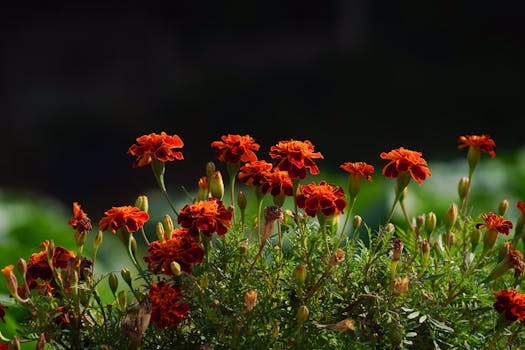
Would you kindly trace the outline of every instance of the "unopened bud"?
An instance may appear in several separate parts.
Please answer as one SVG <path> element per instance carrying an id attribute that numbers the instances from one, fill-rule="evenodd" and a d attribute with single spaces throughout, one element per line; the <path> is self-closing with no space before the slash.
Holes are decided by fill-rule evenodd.
<path id="1" fill-rule="evenodd" d="M 165 231 L 164 226 L 162 222 L 157 222 L 156 226 L 156 230 L 155 232 L 158 240 L 160 241 L 164 241 L 165 239 Z"/>
<path id="2" fill-rule="evenodd" d="M 137 248 L 137 242 L 134 236 L 132 235 L 129 236 L 130 246 L 131 252 L 132 252 L 134 256 L 136 256 Z"/>
<path id="3" fill-rule="evenodd" d="M 362 222 L 362 217 L 358 215 L 355 215 L 353 218 L 353 226 L 354 230 L 356 230 L 361 226 Z"/>
<path id="4" fill-rule="evenodd" d="M 480 241 L 481 237 L 481 230 L 476 228 L 472 228 L 474 229 L 471 232 L 471 247 L 472 251 L 474 251 Z"/>
<path id="5" fill-rule="evenodd" d="M 505 214 L 509 207 L 509 201 L 505 199 L 499 203 L 498 211 L 499 215 L 503 216 Z"/>
<path id="6" fill-rule="evenodd" d="M 465 176 L 460 179 L 458 185 L 458 193 L 460 200 L 463 200 L 466 196 L 469 189 L 469 178 Z"/>
<path id="7" fill-rule="evenodd" d="M 394 232 L 395 231 L 395 227 L 392 223 L 388 223 L 384 226 L 383 231 L 384 229 L 384 233 L 389 234 Z"/>
<path id="8" fill-rule="evenodd" d="M 99 250 L 98 249 L 102 243 L 103 239 L 103 233 L 100 229 L 95 236 L 94 241 L 94 246 L 95 250 Z"/>
<path id="9" fill-rule="evenodd" d="M 399 261 L 401 257 L 404 246 L 404 245 L 401 239 L 397 237 L 394 237 L 391 244 L 392 254 L 392 261 Z"/>
<path id="10" fill-rule="evenodd" d="M 416 216 L 416 226 L 419 228 L 423 227 L 425 223 L 425 216 L 423 215 L 420 215 Z"/>
<path id="11" fill-rule="evenodd" d="M 430 212 L 426 214 L 425 223 L 425 232 L 426 230 L 428 237 L 433 232 L 436 227 L 437 223 L 437 219 L 435 213 L 431 211 L 432 212 Z"/>
<path id="12" fill-rule="evenodd" d="M 301 305 L 298 309 L 296 313 L 296 318 L 298 323 L 301 324 L 305 322 L 308 318 L 309 314 L 309 311 L 306 305 Z"/>
<path id="13" fill-rule="evenodd" d="M 172 232 L 174 229 L 173 221 L 170 215 L 168 214 L 166 214 L 163 219 L 162 221 L 164 228 L 164 230 L 167 236 L 167 239 L 171 239 L 171 236 Z"/>
<path id="14" fill-rule="evenodd" d="M 27 265 L 26 261 L 22 258 L 19 258 L 17 266 L 18 270 L 22 276 L 25 276 L 27 272 Z"/>
<path id="15" fill-rule="evenodd" d="M 130 287 L 132 283 L 132 279 L 130 270 L 127 268 L 123 268 L 121 271 L 121 276 L 126 283 L 127 283 Z"/>
<path id="16" fill-rule="evenodd" d="M 279 207 L 282 207 L 284 204 L 286 199 L 286 195 L 284 193 L 280 193 L 274 196 L 273 197 L 273 204 Z"/>
<path id="17" fill-rule="evenodd" d="M 141 211 L 148 212 L 149 205 L 148 202 L 148 197 L 145 195 L 141 195 L 139 196 L 138 196 L 135 203 L 135 207 L 139 208 Z"/>
<path id="18" fill-rule="evenodd" d="M 181 273 L 181 268 L 180 264 L 176 261 L 172 261 L 170 264 L 170 269 L 174 276 L 179 276 Z"/>
<path id="19" fill-rule="evenodd" d="M 220 304 L 219 300 L 215 299 L 210 303 L 210 307 L 213 308 L 217 308 L 221 305 Z"/>
<path id="20" fill-rule="evenodd" d="M 305 266 L 301 264 L 300 264 L 295 267 L 293 274 L 294 279 L 297 284 L 297 285 L 302 286 L 306 280 L 307 270 Z"/>
<path id="21" fill-rule="evenodd" d="M 211 178 L 214 173 L 216 169 L 215 163 L 210 161 L 206 164 L 205 169 L 206 176 L 209 178 Z"/>
<path id="22" fill-rule="evenodd" d="M 208 179 L 206 176 L 202 176 L 199 180 L 198 183 L 198 187 L 197 200 L 199 201 L 203 201 L 208 199 L 209 193 L 208 183 Z"/>
<path id="23" fill-rule="evenodd" d="M 121 312 L 125 312 L 127 307 L 127 295 L 125 291 L 123 290 L 122 290 L 118 293 L 117 298 L 117 304 Z"/>
<path id="24" fill-rule="evenodd" d="M 237 203 L 240 209 L 244 211 L 247 206 L 247 196 L 245 192 L 243 191 L 239 191 L 238 194 L 237 199 Z"/>
<path id="25" fill-rule="evenodd" d="M 248 244 L 249 243 L 245 242 L 241 244 L 239 248 L 242 255 L 246 254 L 246 253 L 248 250 Z"/>
<path id="26" fill-rule="evenodd" d="M 447 212 L 444 219 L 445 228 L 447 232 L 449 232 L 455 224 L 458 216 L 458 209 L 456 204 L 452 203 Z"/>
<path id="27" fill-rule="evenodd" d="M 114 296 L 118 288 L 118 284 L 119 284 L 117 275 L 113 272 L 111 272 L 108 277 L 108 282 L 111 292 L 112 290 L 112 292 Z"/>
<path id="28" fill-rule="evenodd" d="M 222 200 L 224 193 L 225 190 L 221 172 L 219 171 L 215 171 L 209 179 L 209 189 L 211 197 L 218 198 L 216 199 Z"/>
<path id="29" fill-rule="evenodd" d="M 253 289 L 250 289 L 245 292 L 244 297 L 245 308 L 245 312 L 249 312 L 253 309 L 257 302 L 257 291 Z"/>

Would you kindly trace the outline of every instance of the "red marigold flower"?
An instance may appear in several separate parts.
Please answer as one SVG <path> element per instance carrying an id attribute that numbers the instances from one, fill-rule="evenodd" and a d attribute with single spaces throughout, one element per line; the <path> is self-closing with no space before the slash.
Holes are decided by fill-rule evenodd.
<path id="1" fill-rule="evenodd" d="M 143 211 L 136 207 L 132 206 L 123 206 L 119 207 L 113 207 L 104 213 L 106 215 L 99 221 L 99 226 L 102 231 L 110 230 L 114 235 L 118 229 L 125 228 L 130 233 L 138 231 L 143 226 L 145 222 L 149 220 L 149 216 L 147 212 Z"/>
<path id="2" fill-rule="evenodd" d="M 521 214 L 525 216 L 525 202 L 519 201 L 518 200 L 517 207 L 520 210 Z"/>
<path id="3" fill-rule="evenodd" d="M 293 196 L 293 184 L 288 172 L 274 169 L 273 171 L 266 173 L 265 180 L 261 182 L 261 192 L 264 194 L 270 192 L 272 196 L 284 195 L 289 196 Z"/>
<path id="4" fill-rule="evenodd" d="M 5 343 L 0 343 L 0 350 L 8 350 L 9 348 L 9 344 Z"/>
<path id="5" fill-rule="evenodd" d="M 77 232 L 92 231 L 92 226 L 90 218 L 87 215 L 81 208 L 81 207 L 77 202 L 73 202 L 73 215 L 68 222 Z"/>
<path id="6" fill-rule="evenodd" d="M 211 147 L 216 149 L 215 157 L 220 161 L 231 164 L 236 164 L 240 162 L 252 162 L 257 160 L 257 157 L 254 151 L 258 151 L 260 147 L 250 135 L 243 135 L 245 136 L 228 134 L 221 137 L 221 141 L 214 141 L 211 143 Z"/>
<path id="7" fill-rule="evenodd" d="M 276 145 L 272 146 L 270 150 L 270 155 L 273 160 L 274 158 L 274 167 L 288 172 L 292 179 L 304 179 L 307 175 L 307 169 L 313 175 L 319 174 L 319 170 L 313 159 L 324 159 L 323 155 L 319 152 L 314 152 L 314 145 L 309 140 L 301 141 L 290 139 L 291 140 L 281 141 Z"/>
<path id="8" fill-rule="evenodd" d="M 199 235 L 200 232 L 210 238 L 213 232 L 215 232 L 219 235 L 224 235 L 228 230 L 231 224 L 232 213 L 225 208 L 223 202 L 220 200 L 212 197 L 207 200 L 209 201 L 198 201 L 190 205 L 190 204 L 185 205 L 181 210 L 178 217 L 178 222 L 182 227 L 187 229 L 190 234 L 195 237 Z"/>
<path id="9" fill-rule="evenodd" d="M 177 160 L 184 160 L 182 153 L 178 151 L 173 151 L 173 149 L 182 148 L 184 144 L 180 137 L 175 134 L 171 136 L 162 131 L 161 134 L 151 133 L 147 135 L 144 135 L 136 139 L 138 145 L 134 144 L 128 149 L 128 153 L 139 158 L 134 163 L 134 167 L 141 167 L 151 163 L 152 159 L 152 156 L 162 162 Z"/>
<path id="10" fill-rule="evenodd" d="M 144 261 L 148 264 L 148 268 L 156 274 L 161 272 L 167 275 L 174 275 L 170 267 L 171 262 L 176 261 L 180 265 L 182 272 L 191 273 L 191 265 L 202 262 L 205 253 L 200 244 L 195 241 L 193 237 L 188 234 L 180 234 L 180 231 L 172 235 L 171 239 L 159 241 L 154 241 L 148 246 L 147 251 L 150 255 L 143 257 Z"/>
<path id="11" fill-rule="evenodd" d="M 422 153 L 410 150 L 401 147 L 387 153 L 383 151 L 380 155 L 381 159 L 391 160 L 383 169 L 383 175 L 392 178 L 397 178 L 400 173 L 410 173 L 411 177 L 420 184 L 429 176 L 431 176 L 431 172 L 427 167 L 427 162 L 421 157 Z"/>
<path id="12" fill-rule="evenodd" d="M 462 149 L 466 147 L 471 147 L 484 152 L 488 154 L 493 158 L 497 155 L 494 150 L 495 145 L 495 141 L 488 135 L 465 135 L 459 137 L 458 142 L 459 142 L 458 149 Z"/>
<path id="13" fill-rule="evenodd" d="M 189 306 L 183 301 L 183 296 L 179 286 L 171 286 L 163 280 L 158 283 L 153 283 L 149 292 L 149 298 L 151 299 L 152 305 L 151 321 L 156 324 L 158 328 L 165 329 L 180 324 L 182 320 L 187 318 L 189 313 Z"/>
<path id="14" fill-rule="evenodd" d="M 265 177 L 272 169 L 272 164 L 264 160 L 258 160 L 251 162 L 249 162 L 240 167 L 237 177 L 242 182 L 246 185 L 252 186 L 256 186 L 260 187 L 265 181 Z"/>
<path id="15" fill-rule="evenodd" d="M 326 216 L 330 216 L 340 214 L 342 214 L 346 205 L 345 194 L 344 190 L 339 186 L 331 184 L 327 184 L 325 181 L 321 181 L 318 185 L 313 182 L 311 184 L 300 186 L 300 192 L 296 198 L 298 207 L 303 208 L 308 216 L 315 217 L 319 211 Z"/>
<path id="16" fill-rule="evenodd" d="M 514 290 L 508 290 L 504 289 L 499 292 L 493 292 L 493 295 L 497 298 L 493 305 L 497 312 L 501 314 L 508 320 L 512 322 L 518 319 L 525 320 L 525 294 L 520 293 Z"/>
<path id="17" fill-rule="evenodd" d="M 507 236 L 509 235 L 509 233 L 513 226 L 512 222 L 506 219 L 502 216 L 498 215 L 493 212 L 488 212 L 490 213 L 485 213 L 481 214 L 481 218 L 486 222 L 484 224 L 480 223 L 476 224 L 476 229 L 481 229 L 485 228 L 489 230 L 494 230 Z"/>
<path id="18" fill-rule="evenodd" d="M 372 177 L 367 173 L 373 173 L 375 169 L 374 170 L 374 166 L 370 165 L 365 162 L 345 162 L 344 164 L 340 165 L 340 168 L 352 175 L 358 176 L 366 179 L 371 182 L 372 182 Z"/>

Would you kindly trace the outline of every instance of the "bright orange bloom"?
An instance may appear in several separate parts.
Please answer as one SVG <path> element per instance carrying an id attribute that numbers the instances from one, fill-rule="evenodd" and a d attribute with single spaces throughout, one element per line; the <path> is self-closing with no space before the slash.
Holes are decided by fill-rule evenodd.
<path id="1" fill-rule="evenodd" d="M 325 181 L 321 181 L 318 185 L 313 182 L 311 184 L 300 186 L 301 193 L 297 194 L 296 198 L 298 207 L 303 208 L 308 216 L 315 217 L 319 211 L 326 216 L 330 216 L 340 214 L 342 214 L 346 205 L 345 194 L 344 190 L 339 186 L 331 184 L 327 184 Z"/>
<path id="2" fill-rule="evenodd" d="M 151 163 L 152 159 L 152 156 L 162 162 L 177 160 L 184 160 L 182 153 L 178 151 L 173 151 L 173 149 L 182 148 L 184 144 L 180 137 L 175 134 L 173 136 L 167 135 L 164 131 L 160 134 L 152 133 L 144 135 L 136 139 L 138 145 L 134 144 L 128 149 L 128 153 L 134 156 L 138 157 L 134 164 L 135 167 L 141 167 Z"/>
<path id="3" fill-rule="evenodd" d="M 479 150 L 484 152 L 488 154 L 493 158 L 497 155 L 494 150 L 495 145 L 495 141 L 488 135 L 480 135 L 482 136 L 474 135 L 465 135 L 459 137 L 458 142 L 459 142 L 458 149 L 462 149 L 467 147 L 471 147 Z"/>
<path id="4" fill-rule="evenodd" d="M 239 171 L 237 176 L 240 181 L 247 185 L 260 187 L 265 182 L 265 177 L 272 169 L 272 164 L 264 160 L 257 160 L 252 162 L 247 163 L 240 167 Z"/>
<path id="5" fill-rule="evenodd" d="M 270 150 L 270 156 L 274 161 L 274 168 L 281 170 L 287 171 L 292 179 L 304 179 L 307 175 L 307 169 L 313 175 L 319 174 L 319 170 L 313 159 L 324 159 L 323 155 L 319 152 L 314 152 L 314 145 L 309 140 L 303 141 L 292 140 L 281 141 L 276 145 L 272 146 Z"/>
<path id="6" fill-rule="evenodd" d="M 411 177 L 420 184 L 429 176 L 431 176 L 431 172 L 427 167 L 427 162 L 421 157 L 422 153 L 410 150 L 401 147 L 387 153 L 383 152 L 379 155 L 383 159 L 391 160 L 383 169 L 383 175 L 392 178 L 397 178 L 400 173 L 410 173 Z"/>
<path id="7" fill-rule="evenodd" d="M 123 206 L 119 207 L 113 207 L 104 213 L 106 215 L 99 221 L 99 226 L 102 231 L 110 230 L 114 235 L 118 229 L 125 228 L 130 233 L 138 231 L 143 226 L 145 222 L 149 220 L 149 216 L 147 212 L 143 211 L 136 207 L 132 206 Z"/>
<path id="8" fill-rule="evenodd" d="M 223 235 L 227 233 L 228 229 L 231 225 L 232 213 L 225 208 L 223 202 L 220 200 L 212 197 L 207 200 L 209 201 L 198 201 L 190 205 L 190 204 L 185 205 L 181 210 L 178 217 L 178 223 L 184 228 L 194 237 L 198 236 L 200 232 L 210 238 L 213 232 L 215 232 L 219 235 Z"/>
<path id="9" fill-rule="evenodd" d="M 345 162 L 344 164 L 340 165 L 340 168 L 344 170 L 350 174 L 351 175 L 359 176 L 366 179 L 371 182 L 372 182 L 372 177 L 367 173 L 373 173 L 375 169 L 374 170 L 374 166 L 370 165 L 365 162 Z"/>
<path id="10" fill-rule="evenodd" d="M 504 289 L 499 292 L 493 292 L 493 295 L 497 298 L 493 305 L 497 312 L 501 314 L 508 320 L 512 322 L 518 319 L 525 320 L 525 294 L 520 293 L 515 290 L 508 290 Z"/>
<path id="11" fill-rule="evenodd" d="M 82 210 L 80 205 L 76 202 L 74 202 L 73 205 L 73 215 L 68 222 L 77 232 L 91 231 L 92 230 L 92 226 L 91 221 L 84 211 Z"/>
<path id="12" fill-rule="evenodd" d="M 187 318 L 189 313 L 189 306 L 183 301 L 183 297 L 179 286 L 171 286 L 163 280 L 158 283 L 153 283 L 149 292 L 149 298 L 151 299 L 152 305 L 151 321 L 156 324 L 158 328 L 165 329 L 180 324 L 182 320 Z"/>
<path id="13" fill-rule="evenodd" d="M 282 171 L 274 169 L 273 171 L 266 173 L 265 180 L 261 185 L 261 192 L 264 194 L 270 192 L 272 196 L 276 196 L 282 194 L 288 196 L 293 196 L 293 186 L 292 181 L 287 171 Z"/>
<path id="14" fill-rule="evenodd" d="M 250 135 L 243 135 L 245 136 L 228 134 L 221 137 L 221 141 L 214 141 L 211 143 L 211 147 L 216 149 L 215 157 L 220 161 L 231 164 L 236 164 L 240 162 L 252 162 L 257 160 L 257 157 L 254 151 L 258 151 L 260 147 Z"/>
<path id="15" fill-rule="evenodd" d="M 507 236 L 509 235 L 509 233 L 513 226 L 512 222 L 506 219 L 502 216 L 498 215 L 493 212 L 488 212 L 490 213 L 485 213 L 481 214 L 481 218 L 486 222 L 484 224 L 480 223 L 476 224 L 476 229 L 481 229 L 485 228 L 489 230 L 494 230 Z"/>
<path id="16" fill-rule="evenodd" d="M 150 255 L 143 257 L 144 261 L 148 264 L 148 268 L 156 274 L 161 273 L 168 275 L 174 275 L 170 267 L 171 262 L 176 261 L 180 266 L 182 271 L 189 273 L 191 273 L 191 265 L 202 262 L 205 253 L 200 244 L 195 241 L 193 237 L 186 232 L 186 234 L 182 234 L 178 233 L 173 235 L 171 239 L 160 241 L 154 241 L 148 246 L 147 251 Z"/>

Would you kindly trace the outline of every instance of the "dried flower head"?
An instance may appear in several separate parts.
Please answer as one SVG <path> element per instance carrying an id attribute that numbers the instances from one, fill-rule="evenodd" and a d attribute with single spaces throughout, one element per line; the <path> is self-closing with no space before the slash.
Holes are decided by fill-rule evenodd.
<path id="1" fill-rule="evenodd" d="M 81 207 L 77 202 L 73 202 L 73 217 L 70 218 L 68 222 L 77 232 L 83 232 L 92 230 L 92 226 L 90 218 L 87 215 L 81 208 Z"/>

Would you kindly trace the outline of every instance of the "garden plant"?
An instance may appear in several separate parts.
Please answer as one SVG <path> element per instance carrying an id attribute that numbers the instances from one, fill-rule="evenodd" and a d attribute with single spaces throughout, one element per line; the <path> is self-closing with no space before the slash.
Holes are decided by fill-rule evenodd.
<path id="1" fill-rule="evenodd" d="M 143 134 L 126 150 L 135 171 L 150 167 L 167 211 L 155 218 L 147 195 L 137 194 L 136 202 L 118 206 L 110 204 L 104 213 L 86 213 L 79 202 L 73 202 L 69 223 L 75 246 L 62 247 L 50 237 L 40 243 L 40 251 L 30 252 L 2 268 L 9 296 L 0 305 L 0 320 L 13 313 L 17 332 L 0 335 L 0 349 L 383 349 L 513 349 L 525 347 L 525 295 L 521 291 L 524 270 L 525 202 L 500 199 L 490 208 L 479 213 L 471 195 L 479 162 L 495 158 L 495 142 L 488 134 L 459 136 L 455 150 L 464 153 L 469 171 L 451 183 L 458 195 L 442 215 L 409 207 L 406 201 L 434 175 L 421 152 L 400 147 L 378 154 L 385 166 L 379 171 L 364 161 L 342 163 L 337 170 L 346 178 L 341 184 L 326 180 L 318 164 L 324 157 L 309 140 L 279 140 L 265 154 L 251 135 L 227 134 L 209 144 L 214 161 L 202 162 L 202 177 L 195 179 L 195 189 L 176 194 L 176 201 L 165 176 L 168 170 L 184 167 L 183 140 L 176 134 L 159 133 Z M 362 189 L 376 185 L 375 177 L 385 177 L 381 191 L 391 194 L 380 224 L 371 225 L 357 210 Z M 97 271 L 97 252 L 109 240 L 116 240 L 130 261 L 116 271 Z M 519 209 L 516 217 L 508 217 L 510 206 Z"/>

